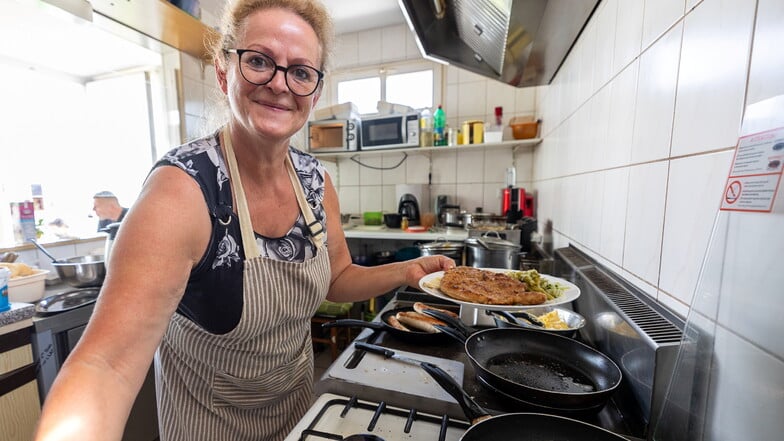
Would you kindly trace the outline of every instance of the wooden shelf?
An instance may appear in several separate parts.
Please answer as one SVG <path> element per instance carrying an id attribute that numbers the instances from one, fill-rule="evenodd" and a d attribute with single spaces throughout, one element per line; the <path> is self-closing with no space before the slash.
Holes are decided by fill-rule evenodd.
<path id="1" fill-rule="evenodd" d="M 342 158 L 349 158 L 355 156 L 370 156 L 394 153 L 423 153 L 428 154 L 455 151 L 484 150 L 493 149 L 511 149 L 516 152 L 518 148 L 527 147 L 532 147 L 538 145 L 541 141 L 540 137 L 531 139 L 503 141 L 498 143 L 488 143 L 450 146 L 428 147 L 418 147 L 391 149 L 370 150 L 321 153 L 311 153 L 320 159 L 333 161 Z"/>
<path id="2" fill-rule="evenodd" d="M 94 11 L 123 24 L 166 44 L 200 59 L 208 59 L 209 55 L 205 46 L 205 41 L 213 35 L 215 31 L 204 24 L 199 20 L 168 2 L 163 0 L 140 0 L 126 1 L 104 0 L 90 0 Z"/>

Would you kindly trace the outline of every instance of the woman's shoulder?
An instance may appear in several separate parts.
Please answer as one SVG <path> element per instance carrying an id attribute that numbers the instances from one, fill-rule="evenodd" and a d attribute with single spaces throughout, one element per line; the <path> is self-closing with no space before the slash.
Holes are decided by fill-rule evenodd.
<path id="1" fill-rule="evenodd" d="M 322 176 L 324 176 L 325 169 L 323 165 L 319 162 L 317 158 L 310 154 L 302 151 L 290 145 L 289 150 L 290 157 L 295 170 L 301 174 L 311 174 L 316 172 Z"/>
<path id="2" fill-rule="evenodd" d="M 220 155 L 218 131 L 211 134 L 188 142 L 174 148 L 163 155 L 159 161 L 165 163 L 178 166 L 187 170 L 187 163 L 199 160 L 208 160 L 217 166 L 220 161 Z"/>

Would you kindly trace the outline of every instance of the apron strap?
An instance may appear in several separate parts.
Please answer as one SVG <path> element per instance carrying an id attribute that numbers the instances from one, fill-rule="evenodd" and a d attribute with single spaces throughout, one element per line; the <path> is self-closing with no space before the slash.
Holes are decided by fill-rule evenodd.
<path id="1" fill-rule="evenodd" d="M 243 244 L 246 260 L 260 256 L 260 252 L 252 225 L 247 202 L 231 140 L 230 131 L 228 125 L 223 130 L 224 141 L 226 148 L 227 164 L 232 182 L 235 187 L 235 194 Z M 312 239 L 317 248 L 321 248 L 324 231 L 320 223 L 316 220 L 304 194 L 301 184 L 291 162 L 288 151 L 284 160 L 287 165 L 287 172 L 291 181 L 299 207 L 311 232 Z M 314 232 L 317 226 L 319 231 Z"/>
<path id="2" fill-rule="evenodd" d="M 324 229 L 321 223 L 316 220 L 311 207 L 307 200 L 303 190 L 302 185 L 294 168 L 290 158 L 290 154 L 287 153 L 285 160 L 287 166 L 290 179 L 294 188 L 297 199 L 308 228 L 311 234 L 312 240 L 316 247 L 316 248 L 320 248 L 323 242 Z"/>

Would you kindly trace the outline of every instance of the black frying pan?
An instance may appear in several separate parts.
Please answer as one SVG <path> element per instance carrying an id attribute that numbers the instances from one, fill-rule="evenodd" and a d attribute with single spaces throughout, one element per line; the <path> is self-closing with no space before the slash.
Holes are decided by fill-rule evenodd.
<path id="1" fill-rule="evenodd" d="M 581 421 L 561 416 L 537 413 L 511 413 L 492 416 L 472 399 L 450 375 L 438 367 L 429 363 L 421 363 L 420 366 L 438 382 L 460 405 L 466 416 L 474 424 L 461 436 L 460 441 L 484 441 L 493 440 L 516 441 L 577 441 L 581 440 L 600 441 L 629 441 L 623 437 L 607 430 Z"/>
<path id="2" fill-rule="evenodd" d="M 367 322 L 367 321 L 352 319 L 340 319 L 335 321 L 322 324 L 322 328 L 339 327 L 362 327 L 385 331 L 397 338 L 411 342 L 426 343 L 442 341 L 447 337 L 442 333 L 429 333 L 412 329 L 408 331 L 398 329 L 392 326 L 388 322 L 388 318 L 395 315 L 399 312 L 409 312 L 415 310 L 411 307 L 403 307 L 386 311 L 381 316 L 379 321 Z"/>
<path id="3" fill-rule="evenodd" d="M 622 374 L 618 366 L 609 358 L 592 348 L 573 339 L 545 332 L 521 328 L 493 328 L 480 331 L 467 336 L 448 327 L 441 327 L 443 332 L 463 341 L 466 353 L 474 368 L 479 379 L 497 389 L 531 403 L 562 409 L 601 409 L 621 382 Z M 440 319 L 448 320 L 445 316 Z"/>
<path id="4" fill-rule="evenodd" d="M 474 401 L 446 371 L 434 364 L 396 354 L 389 349 L 370 344 L 356 343 L 357 349 L 368 351 L 396 359 L 401 362 L 417 365 L 427 372 L 436 382 L 458 402 L 464 413 L 473 425 L 461 436 L 460 441 L 489 440 L 520 441 L 571 441 L 580 440 L 603 441 L 627 441 L 625 438 L 598 427 L 569 418 L 539 413 L 511 413 L 491 417 L 489 413 Z M 367 435 L 353 435 L 347 439 L 359 441 L 369 440 L 380 441 L 380 438 L 361 438 Z"/>

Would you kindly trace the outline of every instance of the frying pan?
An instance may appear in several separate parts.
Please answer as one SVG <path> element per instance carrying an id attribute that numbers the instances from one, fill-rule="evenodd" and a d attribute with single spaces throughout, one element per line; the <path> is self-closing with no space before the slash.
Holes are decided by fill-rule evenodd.
<path id="1" fill-rule="evenodd" d="M 385 331 L 397 338 L 407 341 L 412 342 L 426 343 L 442 341 L 447 338 L 443 333 L 430 333 L 416 330 L 406 331 L 398 329 L 388 324 L 388 318 L 395 315 L 399 312 L 410 312 L 415 310 L 411 307 L 400 307 L 402 308 L 391 309 L 381 314 L 380 321 L 374 321 L 370 322 L 354 319 L 341 319 L 322 324 L 322 328 L 341 327 L 362 327 Z"/>
<path id="2" fill-rule="evenodd" d="M 528 402 L 561 409 L 600 409 L 609 399 L 621 382 L 622 376 L 620 368 L 609 358 L 592 348 L 573 339 L 541 331 L 521 328 L 491 328 L 476 332 L 467 337 L 463 334 L 448 327 L 439 327 L 442 332 L 464 342 L 465 351 L 479 379 L 493 387 Z"/>
<path id="3" fill-rule="evenodd" d="M 437 366 L 423 362 L 420 366 L 438 382 L 460 405 L 465 415 L 474 424 L 461 436 L 460 441 L 484 441 L 493 440 L 516 441 L 534 441 L 538 440 L 563 441 L 590 440 L 595 441 L 628 441 L 624 437 L 596 426 L 566 417 L 539 413 L 510 413 L 492 416 L 472 399 L 450 375 Z"/>

